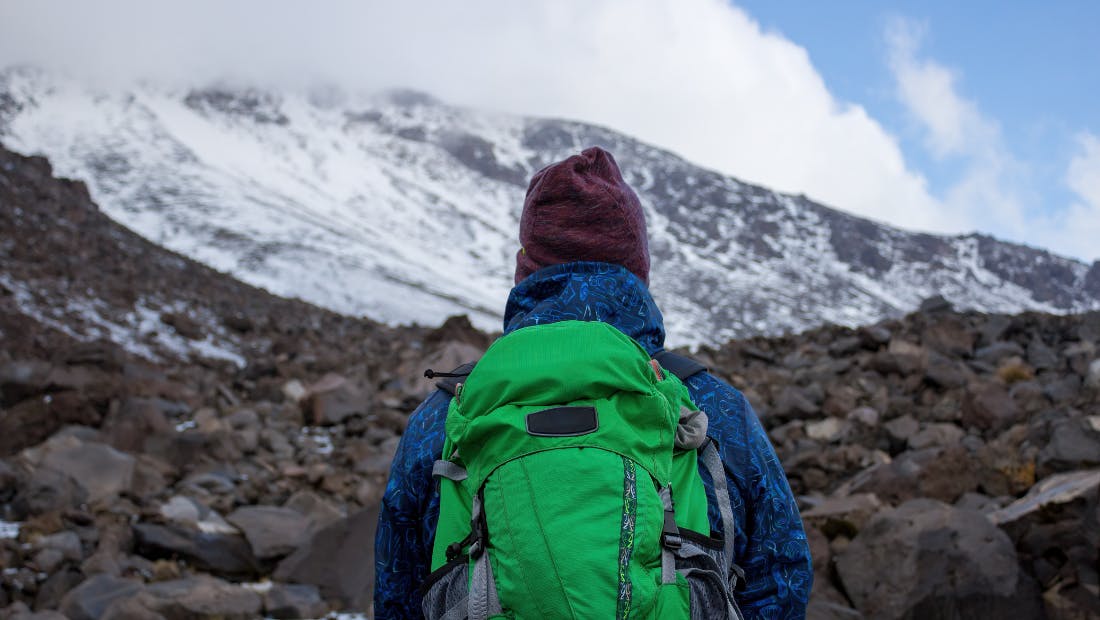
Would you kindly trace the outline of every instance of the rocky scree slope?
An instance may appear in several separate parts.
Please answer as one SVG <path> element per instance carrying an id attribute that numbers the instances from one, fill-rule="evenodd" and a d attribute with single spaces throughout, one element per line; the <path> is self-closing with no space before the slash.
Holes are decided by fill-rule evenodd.
<path id="1" fill-rule="evenodd" d="M 1100 312 L 1065 317 L 1034 313 L 1011 316 L 954 311 L 944 299 L 929 299 L 918 313 L 857 329 L 830 326 L 783 338 L 754 338 L 700 351 L 697 355 L 746 392 L 766 427 L 800 503 L 814 558 L 815 582 L 810 618 L 1100 618 Z"/>
<path id="2" fill-rule="evenodd" d="M 435 330 L 387 327 L 274 296 L 158 247 L 112 221 L 94 206 L 83 183 L 53 178 L 48 162 L 0 150 L 0 520 L 0 618 L 311 618 L 334 610 L 369 611 L 374 524 L 389 464 L 409 413 L 432 385 L 420 375 L 425 367 L 451 367 L 481 354 L 489 339 L 458 318 Z"/>
<path id="3" fill-rule="evenodd" d="M 411 91 L 361 97 L 330 88 L 304 93 L 262 91 L 225 85 L 177 91 L 144 84 L 123 92 L 99 91 L 30 68 L 0 69 L 0 139 L 19 151 L 45 153 L 63 175 L 86 179 L 103 211 L 151 240 L 278 294 L 303 299 L 337 311 L 392 323 L 433 323 L 447 314 L 466 313 L 483 329 L 496 330 L 512 276 L 518 218 L 527 181 L 538 168 L 594 144 L 613 151 L 647 209 L 653 259 L 652 289 L 665 311 L 672 344 L 722 343 L 732 337 L 800 331 L 828 322 L 852 326 L 903 315 L 931 295 L 941 294 L 960 307 L 993 312 L 1080 312 L 1100 307 L 1100 268 L 981 235 L 941 236 L 906 232 L 831 209 L 799 196 L 783 195 L 696 166 L 673 154 L 604 128 L 559 120 L 526 118 L 459 108 Z"/>
<path id="4" fill-rule="evenodd" d="M 0 151 L 0 518 L 0 600 L 5 618 L 188 618 L 317 617 L 332 609 L 369 610 L 370 538 L 388 465 L 412 407 L 432 386 L 419 376 L 424 367 L 451 367 L 480 355 L 491 338 L 455 317 L 438 329 L 393 329 L 269 295 L 151 244 L 98 212 L 80 182 L 53 179 L 47 161 Z M 810 618 L 1096 618 L 1100 606 L 1100 314 L 1007 316 L 955 311 L 944 299 L 930 299 L 916 314 L 859 328 L 829 326 L 781 338 L 755 337 L 697 351 L 718 375 L 744 390 L 759 412 L 798 496 L 816 564 Z"/>

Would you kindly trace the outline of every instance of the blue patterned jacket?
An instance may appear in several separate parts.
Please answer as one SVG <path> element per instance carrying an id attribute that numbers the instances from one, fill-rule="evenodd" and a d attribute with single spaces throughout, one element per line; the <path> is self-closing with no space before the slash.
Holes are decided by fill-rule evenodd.
<path id="1" fill-rule="evenodd" d="M 694 403 L 709 415 L 709 434 L 719 445 L 736 522 L 735 543 L 736 563 L 745 570 L 745 581 L 735 595 L 745 618 L 804 619 L 813 577 L 810 555 L 799 513 L 783 470 L 759 420 L 742 393 L 708 373 L 699 373 L 685 381 Z M 409 619 L 422 617 L 418 589 L 428 575 L 440 500 L 431 473 L 434 461 L 440 458 L 444 439 L 444 423 L 451 395 L 438 389 L 414 411 L 395 455 L 380 515 L 375 546 L 376 578 L 374 613 L 377 619 Z M 505 333 L 528 326 L 565 320 L 606 321 L 637 341 L 652 355 L 664 348 L 663 319 L 644 283 L 625 268 L 607 263 L 578 262 L 548 267 L 529 276 L 512 290 L 505 311 Z M 712 479 L 700 467 L 710 504 L 710 520 L 713 531 L 721 532 L 721 520 L 714 497 Z"/>

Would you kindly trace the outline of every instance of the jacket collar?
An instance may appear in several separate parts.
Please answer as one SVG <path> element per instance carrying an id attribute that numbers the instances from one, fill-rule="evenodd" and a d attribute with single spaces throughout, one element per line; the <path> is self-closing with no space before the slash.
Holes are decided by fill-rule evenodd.
<path id="1" fill-rule="evenodd" d="M 504 334 L 524 327 L 566 320 L 600 321 L 610 324 L 635 340 L 651 355 L 663 350 L 665 334 L 662 316 L 645 284 L 624 266 L 600 262 L 574 262 L 550 266 L 534 272 L 512 289 L 505 309 Z"/>

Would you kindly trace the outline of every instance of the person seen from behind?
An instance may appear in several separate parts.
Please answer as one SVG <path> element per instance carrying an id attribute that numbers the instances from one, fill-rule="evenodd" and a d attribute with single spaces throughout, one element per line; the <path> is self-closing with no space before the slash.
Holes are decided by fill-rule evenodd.
<path id="1" fill-rule="evenodd" d="M 376 577 L 374 612 L 377 619 L 446 618 L 804 618 L 813 577 L 808 545 L 797 506 L 782 467 L 757 416 L 742 393 L 690 359 L 665 352 L 663 318 L 649 291 L 650 260 L 644 211 L 609 152 L 595 146 L 538 171 L 529 183 L 520 223 L 514 285 L 505 308 L 504 334 L 475 365 L 457 369 L 413 412 L 394 458 L 380 516 L 375 547 Z"/>

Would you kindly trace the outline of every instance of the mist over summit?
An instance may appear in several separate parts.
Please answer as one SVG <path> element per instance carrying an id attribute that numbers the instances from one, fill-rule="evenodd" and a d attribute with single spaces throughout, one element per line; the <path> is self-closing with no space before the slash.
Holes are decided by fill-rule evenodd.
<path id="1" fill-rule="evenodd" d="M 125 89 L 100 90 L 25 67 L 0 72 L 0 142 L 17 151 L 46 154 L 61 175 L 86 180 L 104 212 L 155 242 L 280 295 L 295 297 L 341 312 L 396 323 L 436 324 L 449 314 L 466 313 L 482 329 L 496 329 L 511 282 L 519 214 L 527 181 L 538 168 L 594 144 L 612 151 L 646 208 L 653 259 L 651 286 L 666 315 L 671 345 L 717 343 L 739 336 L 800 331 L 824 323 L 859 325 L 911 311 L 924 299 L 939 293 L 958 306 L 992 312 L 1079 312 L 1100 307 L 1100 267 L 978 234 L 949 236 L 914 233 L 850 215 L 800 196 L 781 194 L 696 166 L 680 157 L 605 128 L 563 120 L 524 117 L 449 105 L 427 94 L 406 90 L 359 96 L 331 88 L 305 92 L 241 88 L 228 83 L 184 90 L 147 84 Z"/>

